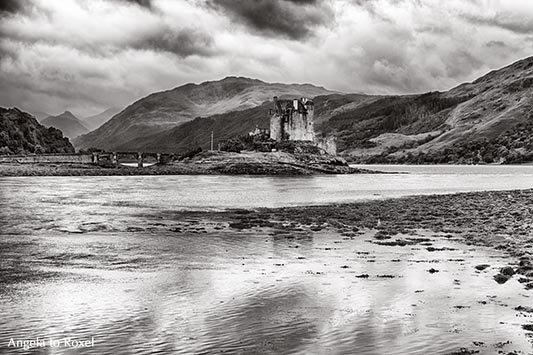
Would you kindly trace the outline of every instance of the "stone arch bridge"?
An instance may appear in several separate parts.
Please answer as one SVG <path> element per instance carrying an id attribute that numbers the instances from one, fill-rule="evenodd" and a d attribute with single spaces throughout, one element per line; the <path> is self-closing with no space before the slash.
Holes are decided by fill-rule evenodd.
<path id="1" fill-rule="evenodd" d="M 12 155 L 4 155 L 0 156 L 0 163 L 7 163 L 30 164 L 35 163 L 44 164 L 48 163 L 53 164 L 57 163 L 62 164 L 72 163 L 87 164 L 93 164 L 108 167 L 115 167 L 125 162 L 134 163 L 139 167 L 143 167 L 146 163 L 163 165 L 171 162 L 175 158 L 175 154 L 161 153 L 131 152 L 94 152 L 92 153 L 66 153 L 44 154 Z"/>
<path id="2" fill-rule="evenodd" d="M 110 165 L 117 166 L 125 161 L 130 162 L 136 162 L 138 167 L 143 167 L 146 162 L 152 162 L 156 164 L 166 164 L 172 161 L 174 157 L 174 154 L 162 153 L 132 152 L 93 152 L 92 155 L 92 163 L 98 165 Z"/>

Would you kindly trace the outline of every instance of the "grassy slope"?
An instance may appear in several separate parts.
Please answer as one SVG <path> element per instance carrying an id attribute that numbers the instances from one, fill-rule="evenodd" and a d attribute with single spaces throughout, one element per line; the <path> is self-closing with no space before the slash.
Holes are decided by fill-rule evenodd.
<path id="1" fill-rule="evenodd" d="M 240 135 L 246 134 L 255 129 L 256 125 L 260 127 L 268 127 L 269 123 L 268 111 L 271 105 L 265 104 L 255 108 L 207 117 L 199 117 L 167 131 L 129 141 L 118 147 L 118 150 L 128 150 L 128 148 L 134 146 L 143 151 L 172 152 L 184 152 L 199 147 L 206 149 L 210 147 L 211 132 L 214 131 L 214 143 L 216 148 L 218 142 L 227 139 Z"/>
<path id="2" fill-rule="evenodd" d="M 528 58 L 492 72 L 471 83 L 463 84 L 445 93 L 431 93 L 409 96 L 386 97 L 354 110 L 332 116 L 325 125 L 338 136 L 340 150 L 357 161 L 368 162 L 448 162 L 475 163 L 483 161 L 488 162 L 512 162 L 531 161 L 533 157 L 532 131 L 531 98 L 533 83 L 533 58 Z M 406 143 L 394 146 L 393 140 Z"/>

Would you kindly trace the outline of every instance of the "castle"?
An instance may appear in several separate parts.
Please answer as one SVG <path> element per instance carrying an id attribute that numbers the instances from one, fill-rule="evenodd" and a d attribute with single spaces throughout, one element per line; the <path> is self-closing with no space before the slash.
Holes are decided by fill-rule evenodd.
<path id="1" fill-rule="evenodd" d="M 315 134 L 313 122 L 314 108 L 314 102 L 306 98 L 287 100 L 280 100 L 276 95 L 274 98 L 274 109 L 269 111 L 270 117 L 270 138 L 277 141 L 285 141 L 289 140 L 296 141 L 310 141 L 320 148 L 332 155 L 336 155 L 336 143 L 334 137 L 317 138 Z"/>
<path id="2" fill-rule="evenodd" d="M 315 141 L 315 136 L 313 122 L 314 105 L 312 101 L 304 98 L 291 100 L 279 100 L 278 97 L 274 97 L 274 110 L 270 110 L 270 137 L 277 141 L 288 140 L 311 141 Z"/>

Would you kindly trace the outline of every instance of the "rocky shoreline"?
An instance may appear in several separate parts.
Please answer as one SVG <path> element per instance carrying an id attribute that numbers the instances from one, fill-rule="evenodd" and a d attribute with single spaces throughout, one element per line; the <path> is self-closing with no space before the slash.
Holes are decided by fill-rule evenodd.
<path id="1" fill-rule="evenodd" d="M 525 190 L 472 192 L 443 195 L 425 195 L 363 202 L 277 208 L 237 209 L 216 212 L 168 211 L 153 217 L 173 221 L 180 221 L 190 219 L 198 221 L 213 221 L 236 231 L 245 231 L 263 233 L 265 229 L 271 230 L 274 234 L 291 238 L 295 235 L 311 235 L 318 232 L 330 231 L 346 238 L 357 238 L 362 235 L 373 234 L 373 244 L 398 247 L 411 246 L 423 247 L 430 252 L 442 251 L 423 238 L 414 237 L 421 234 L 428 235 L 435 239 L 443 239 L 457 241 L 469 246 L 488 247 L 508 255 L 507 266 L 493 272 L 494 284 L 503 284 L 513 278 L 521 283 L 525 290 L 533 291 L 533 195 L 533 189 Z M 476 270 L 483 271 L 492 265 L 477 265 Z"/>
<path id="2" fill-rule="evenodd" d="M 374 231 L 374 242 L 381 245 L 404 246 L 420 243 L 424 240 L 414 241 L 405 236 L 416 235 L 419 230 L 431 231 L 438 238 L 459 240 L 467 245 L 489 247 L 503 252 L 509 255 L 509 265 L 493 276 L 496 283 L 504 283 L 514 276 L 528 290 L 533 290 L 533 207 L 533 190 L 526 190 L 474 192 L 445 195 L 418 196 L 356 203 L 254 210 L 235 210 L 218 213 L 217 218 L 231 221 L 229 226 L 238 230 L 268 227 L 281 230 L 285 233 L 315 232 L 328 228 L 336 229 L 342 236 L 354 238 L 369 231 Z M 431 246 L 421 245 L 432 251 Z"/>

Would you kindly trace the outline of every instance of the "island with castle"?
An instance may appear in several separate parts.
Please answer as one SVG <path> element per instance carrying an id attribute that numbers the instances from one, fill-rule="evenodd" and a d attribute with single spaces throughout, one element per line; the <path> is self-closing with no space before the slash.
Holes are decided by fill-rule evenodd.
<path id="1" fill-rule="evenodd" d="M 273 97 L 273 107 L 269 111 L 269 128 L 257 128 L 247 135 L 223 140 L 215 150 L 211 143 L 211 149 L 205 150 L 199 148 L 185 154 L 178 154 L 151 152 L 109 152 L 101 151 L 93 152 L 12 156 L 6 156 L 0 159 L 0 176 L 32 176 L 47 175 L 54 176 L 77 175 L 195 175 L 199 174 L 260 175 L 299 175 L 334 174 L 375 173 L 369 170 L 350 167 L 344 159 L 336 156 L 336 142 L 334 136 L 317 136 L 314 127 L 314 105 L 312 100 L 306 98 L 292 99 L 281 99 Z"/>
<path id="2" fill-rule="evenodd" d="M 314 124 L 314 104 L 312 100 L 306 98 L 292 99 L 279 99 L 276 95 L 273 99 L 273 107 L 269 111 L 270 123 L 269 128 L 263 128 L 257 127 L 245 137 L 236 137 L 223 142 L 217 150 L 200 152 L 189 160 L 204 167 L 209 167 L 209 171 L 217 171 L 224 174 L 252 174 L 285 175 L 338 174 L 363 173 L 370 173 L 371 171 L 350 167 L 344 159 L 336 156 L 336 141 L 334 136 L 319 136 L 315 133 Z"/>

